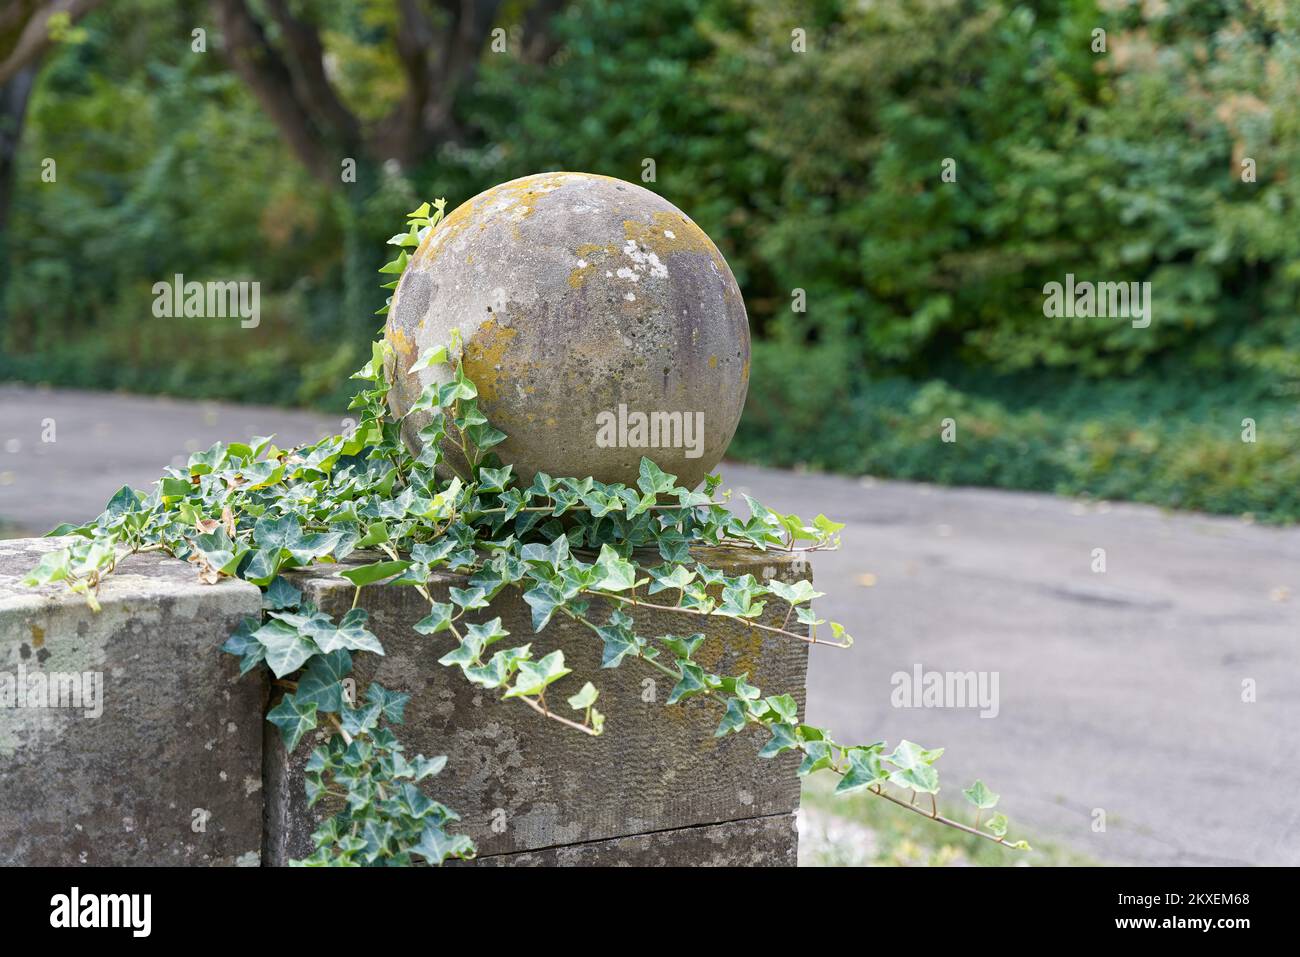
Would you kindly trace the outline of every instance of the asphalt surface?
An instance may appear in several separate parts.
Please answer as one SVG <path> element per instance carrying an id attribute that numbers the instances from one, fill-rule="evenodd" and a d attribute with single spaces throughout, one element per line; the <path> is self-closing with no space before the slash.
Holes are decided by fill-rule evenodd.
<path id="1" fill-rule="evenodd" d="M 846 524 L 843 550 L 813 556 L 820 615 L 842 622 L 858 641 L 853 649 L 812 648 L 808 716 L 847 742 L 908 739 L 947 750 L 938 764 L 947 799 L 960 807 L 959 789 L 978 776 L 1000 795 L 1015 837 L 1061 842 L 1106 863 L 1300 865 L 1300 529 L 1259 528 L 1242 521 L 1045 496 L 818 475 L 727 465 L 726 484 L 775 508 L 812 518 L 818 511 Z M 0 385 L 0 534 L 39 533 L 62 521 L 92 517 L 123 483 L 146 488 L 161 466 L 215 442 L 274 432 L 283 446 L 339 430 L 342 418 L 287 410 Z M 942 698 L 943 707 L 895 707 L 899 675 L 975 672 L 990 695 L 996 675 L 996 708 Z"/>

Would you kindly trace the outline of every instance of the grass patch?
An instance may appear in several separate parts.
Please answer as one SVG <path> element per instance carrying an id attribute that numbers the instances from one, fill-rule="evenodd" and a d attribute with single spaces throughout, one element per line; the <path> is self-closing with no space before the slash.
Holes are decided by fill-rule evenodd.
<path id="1" fill-rule="evenodd" d="M 1180 374 L 1156 367 L 1133 379 L 1093 381 L 1043 372 L 1000 379 L 952 369 L 948 378 L 873 377 L 845 370 L 842 355 L 829 349 L 781 350 L 761 341 L 754 346 L 752 381 L 744 416 L 728 453 L 733 458 L 765 465 L 938 483 L 1037 491 L 1103 500 L 1129 500 L 1169 508 L 1245 516 L 1264 523 L 1288 524 L 1300 521 L 1300 410 L 1291 391 L 1257 381 Z"/>
<path id="2" fill-rule="evenodd" d="M 1013 826 L 1014 836 L 1028 840 L 1034 850 L 1015 851 L 934 823 L 866 793 L 833 796 L 834 778 L 817 775 L 805 780 L 802 797 L 799 866 L 1101 866 L 1099 861 L 1049 841 L 1036 840 L 1034 835 Z M 939 812 L 956 820 L 965 820 L 971 813 L 970 807 L 952 808 L 941 802 Z"/>

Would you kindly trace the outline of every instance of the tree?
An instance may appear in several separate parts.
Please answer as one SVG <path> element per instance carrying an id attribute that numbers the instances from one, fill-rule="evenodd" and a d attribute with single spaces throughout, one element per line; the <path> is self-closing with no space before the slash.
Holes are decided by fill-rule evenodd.
<path id="1" fill-rule="evenodd" d="M 0 11 L 0 235 L 4 232 L 10 200 L 14 161 L 31 92 L 44 54 L 69 26 L 100 4 L 103 0 L 11 0 L 9 7 Z"/>
<path id="2" fill-rule="evenodd" d="M 406 167 L 440 144 L 458 141 L 466 134 L 453 113 L 457 94 L 473 82 L 479 60 L 492 34 L 502 0 L 394 0 L 399 24 L 390 37 L 402 69 L 404 90 L 399 102 L 383 118 L 366 123 L 344 102 L 327 72 L 319 22 L 293 10 L 287 0 L 264 0 L 268 22 L 259 21 L 245 0 L 213 0 L 230 65 L 252 91 L 299 160 L 316 176 L 330 185 L 340 184 L 340 163 L 344 157 L 365 158 L 378 165 L 392 159 Z M 521 55 L 535 61 L 546 60 L 556 51 L 546 27 L 550 17 L 563 6 L 563 0 L 538 0 L 527 9 Z"/>
<path id="3" fill-rule="evenodd" d="M 262 106 L 296 157 L 319 181 L 337 189 L 350 183 L 339 209 L 346 235 L 345 309 L 357 314 L 370 294 L 371 251 L 360 226 L 361 207 L 378 183 L 378 172 L 388 160 L 407 168 L 442 144 L 461 141 L 467 133 L 455 116 L 456 96 L 473 82 L 479 60 L 492 37 L 502 0 L 395 0 L 396 25 L 387 35 L 401 69 L 402 93 L 395 105 L 380 119 L 367 120 L 348 104 L 329 75 L 322 33 L 324 18 L 319 6 L 310 15 L 285 0 L 264 0 L 265 21 L 256 16 L 246 0 L 213 0 L 215 16 L 223 37 L 226 58 Z M 541 63 L 556 51 L 546 25 L 564 4 L 564 0 L 536 0 L 526 8 L 521 56 Z M 352 159 L 351 179 L 345 181 L 343 163 Z"/>
<path id="4" fill-rule="evenodd" d="M 5 288 L 8 274 L 7 231 L 8 214 L 11 204 L 15 160 L 31 93 L 46 50 L 63 36 L 71 25 L 100 4 L 103 0 L 9 0 L 8 6 L 0 10 L 0 292 Z M 0 324 L 5 320 L 4 295 L 0 295 Z"/>

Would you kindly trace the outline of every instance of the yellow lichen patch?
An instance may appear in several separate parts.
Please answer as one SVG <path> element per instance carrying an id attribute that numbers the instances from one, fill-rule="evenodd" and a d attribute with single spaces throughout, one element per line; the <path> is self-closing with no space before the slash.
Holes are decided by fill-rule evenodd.
<path id="1" fill-rule="evenodd" d="M 708 364 L 711 369 L 716 369 L 718 365 L 718 358 L 715 353 L 714 355 L 709 355 Z"/>
<path id="2" fill-rule="evenodd" d="M 414 362 L 417 357 L 417 352 L 415 344 L 400 326 L 390 323 L 387 327 L 387 337 L 394 349 L 406 361 L 402 364 L 408 366 Z"/>
<path id="3" fill-rule="evenodd" d="M 575 252 L 579 263 L 569 274 L 568 283 L 574 289 L 581 288 L 593 273 L 596 265 L 595 258 L 601 253 L 601 261 L 618 252 L 618 247 L 587 243 L 579 246 Z"/>
<path id="4" fill-rule="evenodd" d="M 581 288 L 590 274 L 593 267 L 589 262 L 587 265 L 577 267 L 570 272 L 567 280 L 570 287 L 576 289 Z"/>
<path id="5" fill-rule="evenodd" d="M 724 258 L 703 230 L 681 213 L 661 211 L 653 214 L 649 224 L 635 220 L 624 220 L 624 242 L 605 245 L 586 243 L 574 250 L 579 262 L 586 263 L 572 270 L 567 281 L 572 288 L 581 288 L 594 273 L 596 266 L 620 255 L 626 242 L 633 242 L 665 262 L 671 253 L 692 253 L 706 255 L 714 262 L 720 274 L 725 275 L 728 268 Z M 733 295 L 732 290 L 728 287 L 726 295 Z"/>
<path id="6" fill-rule="evenodd" d="M 416 260 L 433 260 L 440 250 L 449 246 L 455 238 L 477 221 L 479 230 L 484 231 L 488 224 L 481 219 L 495 215 L 502 215 L 516 225 L 534 214 L 542 196 L 559 188 L 581 174 L 554 172 L 524 178 L 497 185 L 475 196 L 452 211 L 424 240 L 412 258 Z"/>
<path id="7" fill-rule="evenodd" d="M 625 238 L 634 241 L 666 262 L 671 253 L 691 253 L 709 256 L 720 279 L 730 275 L 729 267 L 720 251 L 704 231 L 684 215 L 678 212 L 655 212 L 649 224 L 633 220 L 624 221 Z M 739 299 L 739 291 L 734 282 L 723 282 L 723 294 L 726 299 Z"/>
<path id="8" fill-rule="evenodd" d="M 722 265 L 726 265 L 716 247 L 703 230 L 681 213 L 664 211 L 653 213 L 649 224 L 635 220 L 624 220 L 625 239 L 633 241 L 655 253 L 662 259 L 675 252 L 699 253 L 712 257 Z"/>
<path id="9" fill-rule="evenodd" d="M 495 320 L 489 319 L 482 323 L 467 343 L 464 357 L 465 371 L 476 384 L 481 398 L 490 402 L 497 398 L 503 373 L 506 350 L 517 334 L 515 329 L 497 324 Z"/>
<path id="10" fill-rule="evenodd" d="M 32 641 L 31 641 L 33 649 L 38 649 L 42 648 L 45 642 L 45 631 L 40 625 L 30 624 L 30 630 Z"/>
<path id="11" fill-rule="evenodd" d="M 736 623 L 738 628 L 725 630 L 723 641 L 705 641 L 696 652 L 693 659 L 707 671 L 716 672 L 724 670 L 731 674 L 748 673 L 752 681 L 760 681 L 762 677 L 755 674 L 762 659 L 763 638 L 760 630 Z M 732 653 L 730 663 L 724 662 L 724 651 Z"/>
<path id="12" fill-rule="evenodd" d="M 441 249 L 448 245 L 453 239 L 471 225 L 477 206 L 477 197 L 464 203 L 447 216 L 433 229 L 426 236 L 411 258 L 411 262 L 431 261 Z"/>

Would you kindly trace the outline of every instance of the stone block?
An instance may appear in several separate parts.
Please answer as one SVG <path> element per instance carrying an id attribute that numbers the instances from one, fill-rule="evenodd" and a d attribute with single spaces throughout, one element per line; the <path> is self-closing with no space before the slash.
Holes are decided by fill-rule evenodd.
<path id="1" fill-rule="evenodd" d="M 784 814 L 749 818 L 712 825 L 663 831 L 524 852 L 478 858 L 466 866 L 598 866 L 676 867 L 691 866 L 744 867 L 797 866 L 797 837 L 795 815 Z"/>
<path id="2" fill-rule="evenodd" d="M 191 565 L 156 555 L 128 556 L 99 588 L 99 614 L 61 585 L 30 589 L 20 582 L 44 552 L 67 544 L 61 539 L 0 540 L 0 865 L 257 865 L 261 851 L 262 799 L 262 728 L 267 686 L 258 673 L 239 678 L 235 659 L 218 649 L 243 617 L 259 611 L 261 595 L 255 586 L 231 579 L 214 586 L 200 584 Z M 56 688 L 54 702 L 40 688 Z"/>
<path id="3" fill-rule="evenodd" d="M 793 864 L 797 838 L 787 819 L 799 804 L 798 756 L 787 753 L 770 760 L 756 757 L 767 736 L 757 727 L 722 739 L 713 737 L 722 714 L 716 704 L 698 698 L 667 706 L 672 680 L 631 659 L 616 669 L 601 669 L 601 643 L 587 628 L 557 616 L 541 635 L 532 635 L 529 608 L 515 589 L 505 589 L 489 607 L 470 614 L 475 622 L 500 616 L 515 642 L 532 641 L 535 658 L 561 646 L 574 673 L 555 686 L 557 705 L 589 679 L 602 691 L 598 707 L 608 716 L 604 735 L 594 738 L 567 729 L 515 701 L 501 701 L 437 661 L 456 641 L 451 635 L 419 636 L 411 626 L 429 611 L 425 600 L 410 587 L 365 587 L 360 600 L 387 655 L 357 655 L 355 676 L 361 689 L 372 680 L 412 695 L 399 735 L 411 753 L 448 755 L 446 770 L 432 781 L 434 796 L 463 815 L 459 830 L 474 838 L 481 857 L 521 863 L 673 862 Z M 808 644 L 731 619 L 709 619 L 641 608 L 635 610 L 639 631 L 649 635 L 707 633 L 695 659 L 719 674 L 745 672 L 767 694 L 792 693 L 803 711 Z M 279 865 L 311 853 L 310 832 L 331 812 L 325 804 L 306 808 L 302 765 L 323 731 L 307 738 L 288 756 L 275 729 L 269 727 L 266 741 L 267 863 Z M 699 559 L 730 574 L 789 581 L 812 577 L 808 563 L 797 554 L 713 548 L 696 552 Z M 346 612 L 355 591 L 332 567 L 323 567 L 293 574 L 306 597 L 334 616 Z M 446 601 L 448 588 L 465 584 L 461 576 L 443 572 L 430 583 L 434 599 Z M 604 602 L 595 602 L 591 614 L 599 622 L 609 614 Z M 771 606 L 764 623 L 778 623 L 785 613 Z M 762 835 L 749 851 L 745 834 Z"/>

